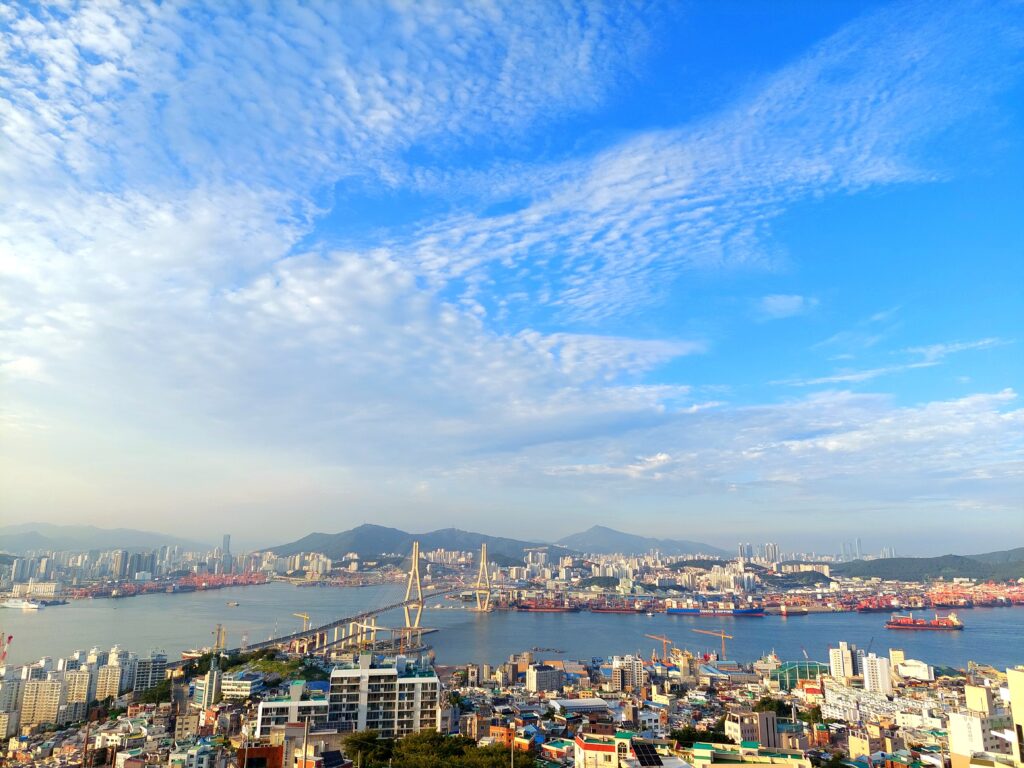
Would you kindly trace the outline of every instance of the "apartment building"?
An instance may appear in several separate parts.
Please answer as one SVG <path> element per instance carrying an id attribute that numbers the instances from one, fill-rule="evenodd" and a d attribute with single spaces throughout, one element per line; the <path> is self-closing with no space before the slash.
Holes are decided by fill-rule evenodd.
<path id="1" fill-rule="evenodd" d="M 95 698 L 101 702 L 109 698 L 117 698 L 120 694 L 121 690 L 120 685 L 122 674 L 121 666 L 109 665 L 100 666 L 97 671 L 96 678 L 96 685 Z"/>
<path id="2" fill-rule="evenodd" d="M 153 651 L 148 658 L 139 658 L 136 664 L 134 685 L 132 690 L 137 693 L 147 690 L 157 685 L 164 680 L 166 671 L 167 658 L 165 654 Z"/>
<path id="3" fill-rule="evenodd" d="M 331 673 L 328 723 L 339 730 L 375 730 L 384 738 L 400 737 L 417 731 L 438 728 L 440 717 L 439 697 L 440 693 L 440 680 L 430 667 L 413 664 L 403 656 L 375 665 L 370 654 L 362 654 L 357 663 L 349 667 L 335 668 Z"/>
<path id="4" fill-rule="evenodd" d="M 61 707 L 66 703 L 65 694 L 66 690 L 62 680 L 31 680 L 25 683 L 20 712 L 20 722 L 22 726 L 46 723 L 58 723 Z"/>

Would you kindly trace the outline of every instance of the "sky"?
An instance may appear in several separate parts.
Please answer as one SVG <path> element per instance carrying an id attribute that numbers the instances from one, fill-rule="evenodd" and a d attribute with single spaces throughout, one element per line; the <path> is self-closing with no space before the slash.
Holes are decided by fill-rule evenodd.
<path id="1" fill-rule="evenodd" d="M 745 540 L 829 553 L 858 536 L 869 553 L 891 545 L 901 554 L 969 553 L 1024 545 L 1024 4 L 1013 2 L 503 2 L 143 3 L 93 2 L 40 7 L 16 2 L 0 9 L 0 521 L 124 526 L 270 546 L 316 530 L 336 532 L 368 521 L 419 532 L 448 526 L 545 541 L 599 524 L 652 536 L 695 539 L 730 548 Z"/>

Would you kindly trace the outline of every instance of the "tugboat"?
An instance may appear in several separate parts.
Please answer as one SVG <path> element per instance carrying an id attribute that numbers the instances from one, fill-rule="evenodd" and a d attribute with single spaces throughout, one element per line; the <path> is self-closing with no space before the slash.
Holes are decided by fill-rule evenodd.
<path id="1" fill-rule="evenodd" d="M 930 620 L 915 617 L 911 614 L 892 614 L 891 618 L 885 625 L 886 629 L 913 630 L 954 631 L 960 631 L 964 629 L 964 625 L 955 612 L 951 612 L 945 616 L 935 615 L 934 619 Z"/>

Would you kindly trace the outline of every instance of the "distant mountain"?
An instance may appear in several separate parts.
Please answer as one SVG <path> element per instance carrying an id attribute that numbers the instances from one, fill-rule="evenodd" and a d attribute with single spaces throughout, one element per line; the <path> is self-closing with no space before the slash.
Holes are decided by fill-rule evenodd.
<path id="1" fill-rule="evenodd" d="M 123 549 L 155 549 L 164 545 L 179 546 L 187 550 L 204 551 L 211 549 L 212 544 L 205 544 L 165 534 L 124 528 L 107 529 L 93 526 L 59 525 L 44 523 L 28 523 L 0 527 L 0 551 L 18 554 L 33 550 L 72 551 Z"/>
<path id="2" fill-rule="evenodd" d="M 413 534 L 397 529 L 371 524 L 364 524 L 350 530 L 332 534 L 318 532 L 312 533 L 296 541 L 268 548 L 279 556 L 286 556 L 302 552 L 321 552 L 333 559 L 341 559 L 346 553 L 355 552 L 363 559 L 372 559 L 383 553 L 408 553 L 411 549 L 413 541 L 419 541 L 422 550 L 445 549 L 467 551 L 478 550 L 483 542 L 487 542 L 489 558 L 500 563 L 504 560 L 522 562 L 524 550 L 545 545 L 527 541 L 492 536 L 450 528 L 419 534 Z M 564 547 L 550 546 L 551 557 L 557 557 L 572 553 Z"/>
<path id="3" fill-rule="evenodd" d="M 656 549 L 666 555 L 707 554 L 712 555 L 729 556 L 726 551 L 705 543 L 687 540 L 661 539 L 630 534 L 602 526 L 596 525 L 587 530 L 561 538 L 557 543 L 580 552 L 598 554 L 641 554 Z"/>
<path id="4" fill-rule="evenodd" d="M 972 559 L 988 563 L 1016 563 L 1024 561 L 1024 547 L 1018 547 L 1013 549 L 986 553 L 982 554 L 968 556 Z"/>
<path id="5" fill-rule="evenodd" d="M 981 580 L 1004 580 L 1024 578 L 1024 547 L 1011 550 L 999 551 L 970 556 L 951 555 L 917 558 L 890 558 L 866 561 L 859 560 L 835 566 L 833 570 L 834 574 L 848 577 L 877 578 L 888 580 L 925 581 L 936 579 L 969 578 Z"/>

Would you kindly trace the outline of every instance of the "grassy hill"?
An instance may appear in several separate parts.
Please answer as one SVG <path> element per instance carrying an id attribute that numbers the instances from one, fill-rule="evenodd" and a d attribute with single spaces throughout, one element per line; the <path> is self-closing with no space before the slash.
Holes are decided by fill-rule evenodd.
<path id="1" fill-rule="evenodd" d="M 833 570 L 835 574 L 848 577 L 879 578 L 890 580 L 923 581 L 938 579 L 967 578 L 1000 581 L 1024 578 L 1024 561 L 1019 554 L 1024 548 L 1015 549 L 972 556 L 948 555 L 924 558 L 892 558 L 866 561 L 860 560 L 836 566 Z"/>

